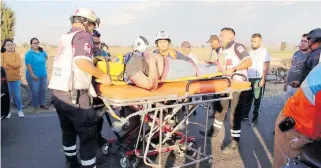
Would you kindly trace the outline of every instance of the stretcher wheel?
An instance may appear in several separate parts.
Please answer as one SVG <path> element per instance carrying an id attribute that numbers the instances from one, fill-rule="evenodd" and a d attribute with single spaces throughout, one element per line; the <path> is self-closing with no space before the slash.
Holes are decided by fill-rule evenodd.
<path id="1" fill-rule="evenodd" d="M 111 147 L 111 144 L 109 143 L 105 143 L 102 147 L 102 153 L 106 155 L 108 154 Z"/>
<path id="2" fill-rule="evenodd" d="M 130 163 L 128 157 L 124 156 L 122 156 L 120 160 L 120 164 L 122 168 L 130 168 Z"/>
<path id="3" fill-rule="evenodd" d="M 122 156 L 121 160 L 120 158 L 120 163 L 122 168 L 137 168 L 139 165 L 141 160 L 140 159 L 135 157 L 136 158 L 130 159 L 130 157 L 124 156 Z"/>
<path id="4" fill-rule="evenodd" d="M 130 166 L 132 166 L 129 168 L 137 168 L 138 167 L 141 161 L 139 158 L 135 158 L 130 162 Z"/>
<path id="5" fill-rule="evenodd" d="M 191 150 L 187 150 L 186 153 L 190 156 L 194 158 L 195 156 L 196 158 L 197 153 Z M 191 142 L 189 142 L 188 145 L 190 148 L 196 149 L 197 145 L 195 141 Z"/>

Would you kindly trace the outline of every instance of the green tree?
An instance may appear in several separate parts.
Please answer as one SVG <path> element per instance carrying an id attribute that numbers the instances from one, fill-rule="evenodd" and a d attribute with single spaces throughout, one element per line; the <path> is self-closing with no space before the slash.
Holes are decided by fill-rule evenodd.
<path id="1" fill-rule="evenodd" d="M 6 38 L 13 38 L 15 34 L 15 22 L 16 24 L 15 12 L 10 8 L 6 6 L 4 2 L 1 1 L 1 41 L 2 41 Z"/>

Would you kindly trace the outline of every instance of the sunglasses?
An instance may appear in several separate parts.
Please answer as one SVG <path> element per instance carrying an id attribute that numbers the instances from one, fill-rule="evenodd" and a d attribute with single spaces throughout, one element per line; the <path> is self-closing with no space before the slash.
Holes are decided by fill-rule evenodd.
<path id="1" fill-rule="evenodd" d="M 94 42 L 95 45 L 97 45 L 101 44 L 101 42 Z"/>

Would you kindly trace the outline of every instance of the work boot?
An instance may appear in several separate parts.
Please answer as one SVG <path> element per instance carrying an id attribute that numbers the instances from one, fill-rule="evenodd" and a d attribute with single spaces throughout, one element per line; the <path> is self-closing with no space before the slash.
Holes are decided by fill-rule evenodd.
<path id="1" fill-rule="evenodd" d="M 216 137 L 218 135 L 219 131 L 220 130 L 216 128 L 212 125 L 210 129 L 207 131 L 206 136 L 209 137 Z M 200 134 L 204 136 L 205 136 L 205 132 L 201 130 L 202 131 L 199 131 Z"/>
<path id="2" fill-rule="evenodd" d="M 239 142 L 235 140 L 232 140 L 222 151 L 223 154 L 230 154 L 235 152 L 238 151 L 239 147 Z"/>
<path id="3" fill-rule="evenodd" d="M 254 116 L 252 119 L 252 121 L 250 123 L 251 126 L 257 125 L 256 124 L 258 121 L 258 116 Z"/>

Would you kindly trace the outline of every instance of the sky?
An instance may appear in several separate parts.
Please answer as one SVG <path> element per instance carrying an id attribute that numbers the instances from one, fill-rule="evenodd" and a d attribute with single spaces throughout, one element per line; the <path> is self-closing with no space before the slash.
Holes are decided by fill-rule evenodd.
<path id="1" fill-rule="evenodd" d="M 161 30 L 167 31 L 171 38 L 173 44 L 178 45 L 185 40 L 190 41 L 192 45 L 204 45 L 211 34 L 219 34 L 222 27 L 232 27 L 236 32 L 236 41 L 243 43 L 250 43 L 250 38 L 253 33 L 261 33 L 265 44 L 268 45 L 279 45 L 281 41 L 295 44 L 299 43 L 302 34 L 306 33 L 315 28 L 321 27 L 320 14 L 321 1 L 267 1 L 263 2 L 257 1 L 181 1 L 177 0 L 165 1 L 154 0 L 146 1 L 137 1 L 129 0 L 125 1 L 117 0 L 112 1 L 94 0 L 67 1 L 57 0 L 48 1 L 42 0 L 34 1 L 26 0 L 22 1 L 6 0 L 7 5 L 13 9 L 16 13 L 16 31 L 15 40 L 17 44 L 28 42 L 33 37 L 37 37 L 42 42 L 53 44 L 57 44 L 61 34 L 70 30 L 70 24 L 69 17 L 75 12 L 78 7 L 85 7 L 93 9 L 97 15 L 101 20 L 102 24 L 98 29 L 102 35 L 101 40 L 110 45 L 123 45 L 130 46 L 135 39 L 140 35 L 144 36 L 152 43 L 154 43 L 156 33 Z"/>

